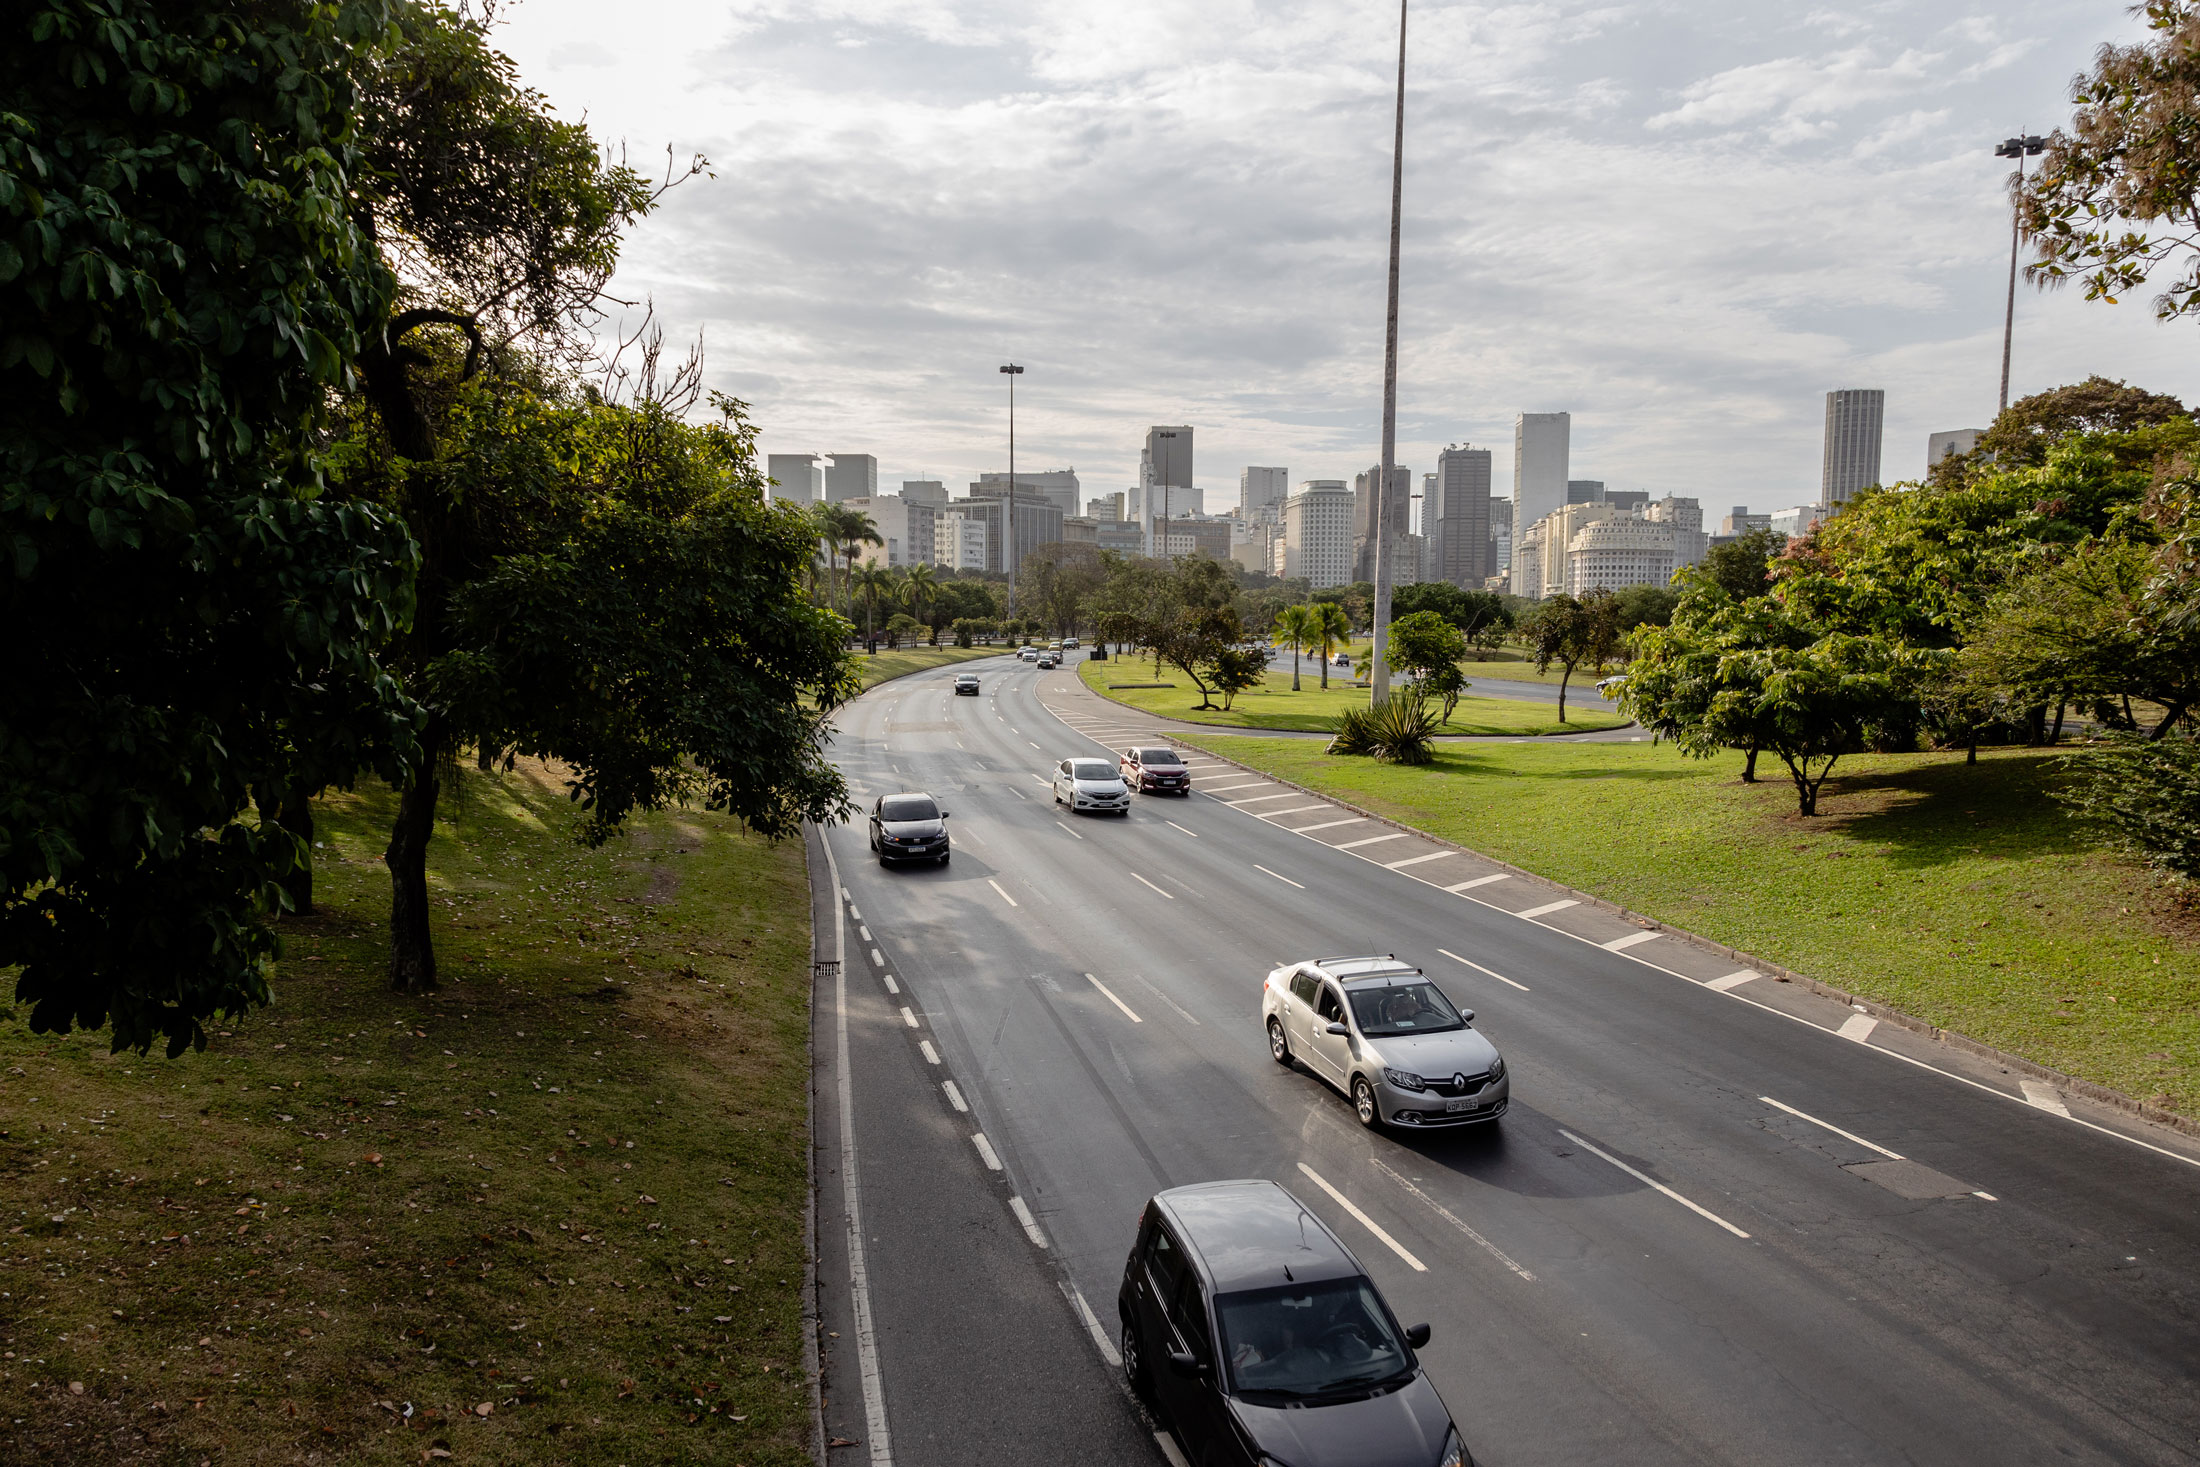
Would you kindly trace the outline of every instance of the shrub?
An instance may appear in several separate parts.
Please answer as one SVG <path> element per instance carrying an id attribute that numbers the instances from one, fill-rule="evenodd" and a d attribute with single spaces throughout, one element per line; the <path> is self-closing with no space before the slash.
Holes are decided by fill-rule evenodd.
<path id="1" fill-rule="evenodd" d="M 2153 741 L 2137 735 L 2112 733 L 2063 761 L 2073 777 L 2069 786 L 2057 796 L 2083 819 L 2107 830 L 2118 842 L 2157 868 L 2189 878 L 2200 877 L 2200 738 L 2180 730 Z"/>
<path id="2" fill-rule="evenodd" d="M 1368 757 L 1403 765 L 1425 765 L 1433 760 L 1432 738 L 1437 724 L 1423 697 L 1410 693 L 1395 693 L 1384 702 L 1367 708 L 1349 709 L 1334 721 L 1327 753 Z"/>

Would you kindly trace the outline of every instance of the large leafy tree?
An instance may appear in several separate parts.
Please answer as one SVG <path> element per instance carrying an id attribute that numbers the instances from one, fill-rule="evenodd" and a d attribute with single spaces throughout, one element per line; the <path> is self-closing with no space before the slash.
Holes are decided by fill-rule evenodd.
<path id="1" fill-rule="evenodd" d="M 1384 655 L 1391 671 L 1411 673 L 1421 694 L 1441 700 L 1441 721 L 1448 722 L 1467 685 L 1458 665 L 1467 652 L 1467 639 L 1460 629 L 1437 610 L 1417 611 L 1393 622 Z"/>
<path id="2" fill-rule="evenodd" d="M 1563 668 L 1558 705 L 1559 721 L 1566 722 L 1566 699 L 1571 677 L 1583 663 L 1598 669 L 1621 649 L 1621 631 L 1618 603 L 1609 591 L 1599 588 L 1580 598 L 1561 592 L 1543 601 L 1519 627 L 1540 674 L 1555 662 Z"/>
<path id="3" fill-rule="evenodd" d="M 116 1047 L 204 1045 L 203 1020 L 265 1001 L 274 939 L 262 919 L 305 856 L 295 834 L 249 815 L 253 792 L 348 778 L 364 762 L 393 763 L 409 754 L 413 709 L 376 665 L 376 648 L 405 617 L 414 547 L 388 513 L 319 496 L 313 445 L 323 407 L 386 322 L 396 284 L 349 206 L 365 184 L 356 61 L 387 48 L 393 11 L 379 0 L 205 8 L 130 0 L 37 0 L 0 10 L 0 586 L 6 630 L 0 652 L 0 967 L 20 966 L 16 992 L 39 1031 L 108 1024 Z"/>

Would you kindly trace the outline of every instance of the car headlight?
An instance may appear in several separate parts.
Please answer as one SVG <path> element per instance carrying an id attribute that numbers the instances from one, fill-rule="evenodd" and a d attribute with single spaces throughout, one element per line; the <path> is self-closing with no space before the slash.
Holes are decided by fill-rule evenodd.
<path id="1" fill-rule="evenodd" d="M 1449 1433 L 1444 1454 L 1439 1460 L 1438 1467 L 1472 1467 L 1472 1460 L 1468 1455 L 1455 1429 Z"/>
<path id="2" fill-rule="evenodd" d="M 1386 1079 L 1393 1085 L 1406 1090 L 1419 1091 L 1426 1089 L 1426 1085 L 1422 1077 L 1414 1073 L 1385 1068 L 1383 1072 Z"/>
<path id="3" fill-rule="evenodd" d="M 1506 1065 L 1501 1056 L 1493 1060 L 1489 1068 L 1488 1075 L 1493 1082 L 1503 1080 L 1506 1075 Z"/>

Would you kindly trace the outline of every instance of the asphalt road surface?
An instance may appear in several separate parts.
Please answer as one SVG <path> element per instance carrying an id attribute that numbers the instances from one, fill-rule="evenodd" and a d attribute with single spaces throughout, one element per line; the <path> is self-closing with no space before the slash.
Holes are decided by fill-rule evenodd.
<path id="1" fill-rule="evenodd" d="M 2200 1147 L 1562 896 L 1527 879 L 1209 760 L 1190 799 L 1140 798 L 1129 817 L 1069 817 L 1054 806 L 1045 774 L 1056 760 L 1137 741 L 1138 721 L 1059 673 L 1003 661 L 940 669 L 885 684 L 844 711 L 835 752 L 862 795 L 929 789 L 953 813 L 950 867 L 881 870 L 858 823 L 825 834 L 843 900 L 819 887 L 819 920 L 844 924 L 845 967 L 819 984 L 816 1037 L 828 1426 L 838 1463 L 1160 1462 L 1168 1452 L 1112 1371 L 1116 1289 L 1141 1202 L 1157 1189 L 1220 1177 L 1269 1177 L 1289 1187 L 1355 1248 L 1402 1319 L 1435 1327 L 1423 1358 L 1478 1461 L 1488 1464 L 2184 1463 L 2200 1455 Z M 1257 1015 L 1261 976 L 1279 962 L 1349 952 L 1394 952 L 1426 968 L 1508 1058 L 1513 1108 L 1498 1126 L 1419 1136 L 1364 1132 L 1341 1095 L 1270 1060 Z M 981 674 L 981 697 L 950 693 L 961 670 Z"/>

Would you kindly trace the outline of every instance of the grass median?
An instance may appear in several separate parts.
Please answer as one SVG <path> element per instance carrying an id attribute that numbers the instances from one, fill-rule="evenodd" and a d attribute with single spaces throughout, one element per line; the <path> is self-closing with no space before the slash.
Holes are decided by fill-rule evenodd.
<path id="1" fill-rule="evenodd" d="M 2064 1071 L 2191 1114 L 2200 1097 L 2200 929 L 2171 888 L 2092 842 L 2049 796 L 2057 756 L 2044 750 L 1990 750 L 1968 767 L 1959 752 L 1846 759 L 1824 790 L 1819 818 L 1797 818 L 1794 791 L 1776 762 L 1761 760 L 1762 784 L 1741 784 L 1739 755 L 1698 762 L 1665 747 L 1634 743 L 1441 745 L 1434 765 L 1412 769 L 1326 755 L 1308 742 L 1200 735 L 1188 742 L 1329 794 Z"/>
<path id="2" fill-rule="evenodd" d="M 1200 709 L 1198 692 L 1181 673 L 1169 668 L 1158 678 L 1151 677 L 1151 663 L 1127 656 L 1100 663 L 1083 662 L 1078 669 L 1087 686 L 1104 696 L 1147 713 L 1211 726 L 1286 731 L 1326 731 L 1344 709 L 1366 705 L 1367 689 L 1351 687 L 1349 677 L 1334 677 L 1327 691 L 1319 686 L 1317 670 L 1301 672 L 1302 691 L 1292 692 L 1290 670 L 1269 670 L 1263 687 L 1239 693 L 1230 709 Z M 1461 697 L 1450 720 L 1438 727 L 1439 734 L 1536 736 L 1589 732 L 1623 726 L 1629 721 L 1616 713 L 1585 706 L 1569 706 L 1567 721 L 1559 721 L 1555 704 L 1472 696 Z M 1175 684 L 1165 688 L 1110 688 L 1110 682 L 1138 683 L 1150 681 Z"/>
<path id="3" fill-rule="evenodd" d="M 967 648 L 939 647 L 915 647 L 881 652 L 868 658 L 858 653 L 857 660 L 865 690 L 887 680 L 934 667 L 978 659 L 1013 655 L 1013 649 L 994 647 Z"/>
<path id="4" fill-rule="evenodd" d="M 573 842 L 574 809 L 551 771 L 525 765 L 513 774 L 467 773 L 430 852 L 442 990 L 408 999 L 383 987 L 389 883 L 380 859 L 394 799 L 378 786 L 321 802 L 317 915 L 286 922 L 273 1007 L 217 1027 L 208 1051 L 175 1059 L 108 1054 L 104 1035 L 32 1036 L 19 1009 L 0 1033 L 0 1334 L 10 1462 L 405 1463 L 808 1463 L 803 1326 L 809 907 L 800 842 L 772 846 L 700 811 L 651 817 L 596 852 Z"/>

